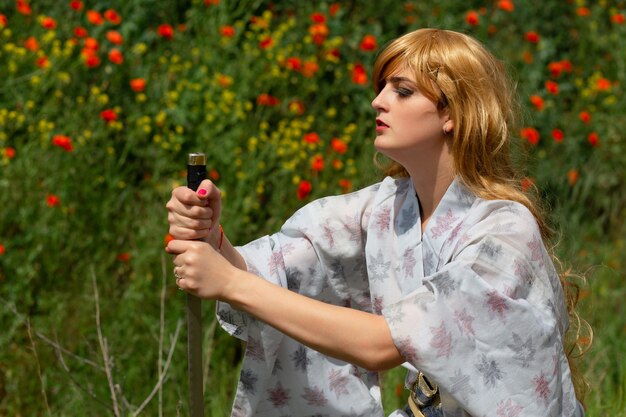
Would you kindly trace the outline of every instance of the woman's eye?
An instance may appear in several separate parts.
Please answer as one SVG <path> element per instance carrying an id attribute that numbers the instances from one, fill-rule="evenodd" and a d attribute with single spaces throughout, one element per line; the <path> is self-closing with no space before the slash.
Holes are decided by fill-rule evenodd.
<path id="1" fill-rule="evenodd" d="M 394 91 L 401 97 L 408 97 L 412 95 L 413 93 L 411 90 L 403 88 L 396 88 Z"/>

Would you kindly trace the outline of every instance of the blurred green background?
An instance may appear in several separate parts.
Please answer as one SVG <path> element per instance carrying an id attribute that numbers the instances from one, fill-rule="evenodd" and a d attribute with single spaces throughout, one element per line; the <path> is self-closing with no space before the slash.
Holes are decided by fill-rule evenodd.
<path id="1" fill-rule="evenodd" d="M 626 1 L 461 1 L 259 1 L 195 0 L 27 1 L 2 0 L 0 12 L 0 416 L 188 414 L 184 325 L 176 334 L 177 325 L 184 316 L 185 299 L 173 284 L 170 261 L 163 251 L 168 226 L 164 206 L 174 185 L 183 185 L 187 152 L 202 151 L 208 155 L 210 176 L 225 193 L 223 224 L 231 240 L 239 245 L 278 228 L 291 213 L 314 198 L 358 189 L 382 178 L 372 162 L 375 114 L 369 105 L 374 96 L 369 77 L 376 52 L 391 39 L 419 27 L 449 28 L 476 36 L 506 64 L 518 86 L 522 123 L 516 135 L 516 156 L 524 155 L 525 185 L 535 185 L 546 202 L 550 218 L 559 231 L 554 243 L 563 262 L 581 272 L 588 280 L 581 293 L 581 313 L 594 327 L 595 337 L 582 365 L 591 387 L 587 398 L 588 416 L 626 415 L 626 332 L 625 291 L 626 133 L 624 86 L 626 75 Z M 242 347 L 215 327 L 212 302 L 205 302 L 205 400 L 207 416 L 229 415 Z M 384 403 L 388 412 L 404 402 L 402 370 L 385 374 Z M 105 372 L 102 345 L 108 352 L 110 375 Z M 94 281 L 100 293 L 96 304 Z M 165 368 L 162 386 L 156 385 Z"/>

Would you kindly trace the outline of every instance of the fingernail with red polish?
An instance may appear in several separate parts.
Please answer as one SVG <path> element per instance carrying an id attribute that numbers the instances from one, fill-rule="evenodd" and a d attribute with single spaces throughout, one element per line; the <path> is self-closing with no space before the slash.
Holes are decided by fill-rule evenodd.
<path id="1" fill-rule="evenodd" d="M 207 194 L 207 190 L 205 189 L 200 189 L 199 191 L 198 189 L 198 194 L 201 196 L 203 196 Z"/>

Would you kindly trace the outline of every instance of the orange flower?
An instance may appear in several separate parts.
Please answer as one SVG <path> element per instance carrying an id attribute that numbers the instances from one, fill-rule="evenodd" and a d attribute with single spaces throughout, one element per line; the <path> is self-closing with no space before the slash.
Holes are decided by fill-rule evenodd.
<path id="1" fill-rule="evenodd" d="M 158 26 L 157 30 L 157 34 L 162 37 L 166 39 L 170 40 L 173 38 L 174 34 L 174 28 L 169 24 L 162 24 Z"/>
<path id="2" fill-rule="evenodd" d="M 219 74 L 218 77 L 218 83 L 221 87 L 225 88 L 229 87 L 232 83 L 232 79 L 229 77 L 223 74 Z"/>
<path id="3" fill-rule="evenodd" d="M 355 64 L 353 69 L 352 72 L 352 80 L 354 83 L 362 85 L 367 83 L 368 79 L 366 71 L 363 65 L 361 64 Z"/>
<path id="4" fill-rule="evenodd" d="M 597 80 L 596 86 L 598 90 L 602 91 L 606 91 L 611 89 L 612 85 L 611 81 L 605 78 L 601 78 Z"/>
<path id="5" fill-rule="evenodd" d="M 532 54 L 530 52 L 526 51 L 522 53 L 522 58 L 526 64 L 530 64 L 533 62 L 534 58 Z"/>
<path id="6" fill-rule="evenodd" d="M 267 35 L 266 35 L 260 40 L 259 45 L 259 47 L 262 49 L 268 49 L 272 47 L 274 43 L 274 42 L 271 36 Z"/>
<path id="7" fill-rule="evenodd" d="M 84 6 L 82 1 L 76 0 L 72 0 L 69 5 L 71 9 L 78 11 L 82 10 Z"/>
<path id="8" fill-rule="evenodd" d="M 220 176 L 219 172 L 215 169 L 211 169 L 208 174 L 210 179 L 214 181 L 215 181 L 219 180 Z"/>
<path id="9" fill-rule="evenodd" d="M 581 17 L 589 16 L 591 13 L 590 9 L 586 7 L 581 7 L 577 8 L 576 12 L 578 16 L 583 16 Z"/>
<path id="10" fill-rule="evenodd" d="M 588 124 L 591 120 L 592 116 L 591 115 L 588 111 L 581 111 L 579 114 L 579 118 L 583 123 Z"/>
<path id="11" fill-rule="evenodd" d="M 45 56 L 38 57 L 36 60 L 36 65 L 41 68 L 46 68 L 50 66 L 50 64 L 47 56 L 43 55 Z"/>
<path id="12" fill-rule="evenodd" d="M 38 42 L 36 38 L 31 36 L 24 41 L 24 47 L 28 50 L 33 52 L 38 50 L 39 48 Z"/>
<path id="13" fill-rule="evenodd" d="M 309 33 L 312 37 L 313 41 L 316 45 L 322 45 L 329 33 L 328 26 L 324 23 L 315 23 L 309 27 Z"/>
<path id="14" fill-rule="evenodd" d="M 121 262 L 127 262 L 130 260 L 131 256 L 128 252 L 124 252 L 117 255 L 117 260 Z"/>
<path id="15" fill-rule="evenodd" d="M 624 24 L 625 20 L 625 18 L 624 14 L 620 13 L 616 13 L 618 14 L 614 14 L 611 16 L 611 20 L 613 23 L 620 24 Z"/>
<path id="16" fill-rule="evenodd" d="M 100 117 L 106 122 L 109 123 L 113 121 L 117 120 L 118 117 L 116 112 L 112 109 L 105 109 L 100 113 Z"/>
<path id="17" fill-rule="evenodd" d="M 119 25 L 122 21 L 121 17 L 116 11 L 112 9 L 109 9 L 104 12 L 104 17 L 110 22 L 115 25 Z"/>
<path id="18" fill-rule="evenodd" d="M 533 179 L 528 177 L 524 177 L 521 182 L 522 190 L 523 192 L 527 192 L 534 184 L 534 180 Z"/>
<path id="19" fill-rule="evenodd" d="M 372 51 L 377 49 L 377 41 L 375 36 L 373 35 L 365 35 L 362 40 L 360 44 L 360 49 L 364 51 Z"/>
<path id="20" fill-rule="evenodd" d="M 341 170 L 343 167 L 344 166 L 343 161 L 342 161 L 338 159 L 334 159 L 332 162 L 332 165 L 335 170 Z"/>
<path id="21" fill-rule="evenodd" d="M 86 29 L 82 27 L 76 27 L 74 30 L 74 35 L 79 38 L 84 38 L 88 36 L 88 33 Z"/>
<path id="22" fill-rule="evenodd" d="M 233 26 L 227 25 L 223 25 L 220 29 L 220 33 L 222 36 L 231 38 L 232 37 L 235 35 L 235 30 Z"/>
<path id="23" fill-rule="evenodd" d="M 527 31 L 525 35 L 525 40 L 531 43 L 536 44 L 539 42 L 540 38 L 539 34 L 537 32 L 533 31 Z"/>
<path id="24" fill-rule="evenodd" d="M 546 90 L 551 94 L 555 95 L 558 94 L 559 90 L 559 86 L 556 82 L 549 80 L 545 82 L 545 84 Z"/>
<path id="25" fill-rule="evenodd" d="M 0 14 L 0 28 L 2 28 L 6 27 L 8 22 L 7 18 L 4 14 Z"/>
<path id="26" fill-rule="evenodd" d="M 532 104 L 538 111 L 542 111 L 544 108 L 544 101 L 541 96 L 536 95 L 532 95 L 530 98 L 530 101 Z"/>
<path id="27" fill-rule="evenodd" d="M 349 192 L 352 188 L 352 184 L 350 180 L 343 178 L 338 181 L 339 186 L 341 187 L 343 192 L 345 193 Z"/>
<path id="28" fill-rule="evenodd" d="M 313 132 L 309 132 L 311 133 L 308 133 L 303 136 L 303 140 L 307 143 L 317 144 L 320 140 L 320 138 L 318 134 Z"/>
<path id="29" fill-rule="evenodd" d="M 311 160 L 311 169 L 314 171 L 319 172 L 323 170 L 324 166 L 324 160 L 322 155 L 319 154 L 314 156 Z"/>
<path id="30" fill-rule="evenodd" d="M 342 140 L 338 138 L 333 138 L 331 141 L 331 148 L 336 152 L 340 154 L 344 154 L 346 153 L 348 149 L 348 145 Z"/>
<path id="31" fill-rule="evenodd" d="M 538 131 L 534 128 L 530 127 L 526 127 L 521 130 L 520 134 L 522 138 L 526 139 L 529 143 L 533 145 L 537 145 L 539 141 L 540 137 L 540 135 Z"/>
<path id="32" fill-rule="evenodd" d="M 106 33 L 106 37 L 108 41 L 116 45 L 121 45 L 123 42 L 123 37 L 119 32 L 114 30 L 111 30 Z"/>
<path id="33" fill-rule="evenodd" d="M 551 134 L 555 142 L 560 143 L 562 142 L 564 138 L 564 134 L 562 130 L 556 128 L 552 130 Z"/>
<path id="34" fill-rule="evenodd" d="M 512 1 L 510 0 L 500 0 L 498 3 L 498 7 L 502 10 L 509 12 L 513 12 L 514 10 L 514 5 Z"/>
<path id="35" fill-rule="evenodd" d="M 98 26 L 103 24 L 104 20 L 102 16 L 98 11 L 92 10 L 88 10 L 86 14 L 87 16 L 87 20 L 93 25 L 94 25 Z"/>
<path id="36" fill-rule="evenodd" d="M 297 197 L 300 201 L 304 199 L 311 193 L 312 189 L 312 185 L 309 181 L 305 180 L 301 180 L 298 186 L 297 191 Z"/>
<path id="37" fill-rule="evenodd" d="M 263 93 L 258 96 L 256 101 L 258 105 L 262 106 L 266 106 L 270 107 L 279 104 L 279 99 L 271 95 L 266 93 Z"/>
<path id="38" fill-rule="evenodd" d="M 599 144 L 599 136 L 596 132 L 592 132 L 588 135 L 587 139 L 591 146 L 593 147 L 597 147 Z"/>
<path id="39" fill-rule="evenodd" d="M 306 61 L 303 66 L 303 67 L 301 71 L 304 76 L 308 78 L 311 78 L 317 72 L 319 68 L 318 64 L 314 61 Z"/>
<path id="40" fill-rule="evenodd" d="M 575 169 L 571 169 L 567 172 L 567 176 L 569 184 L 572 186 L 576 184 L 579 178 L 579 171 Z"/>
<path id="41" fill-rule="evenodd" d="M 72 140 L 68 136 L 62 135 L 55 135 L 52 139 L 52 144 L 59 147 L 64 149 L 68 152 L 72 152 L 73 150 Z"/>
<path id="42" fill-rule="evenodd" d="M 146 84 L 146 83 L 145 79 L 141 78 L 135 78 L 130 80 L 130 86 L 133 91 L 138 92 L 143 92 L 145 88 Z"/>
<path id="43" fill-rule="evenodd" d="M 108 55 L 108 60 L 117 65 L 119 65 L 123 63 L 124 59 L 122 52 L 118 49 L 116 48 L 112 48 Z"/>
<path id="44" fill-rule="evenodd" d="M 60 203 L 60 199 L 57 195 L 53 194 L 48 194 L 46 200 L 47 205 L 50 207 L 55 207 L 59 205 Z"/>
<path id="45" fill-rule="evenodd" d="M 304 114 L 305 110 L 306 110 L 304 104 L 299 100 L 294 100 L 289 103 L 289 107 L 288 105 L 290 111 L 295 114 L 300 115 Z"/>
<path id="46" fill-rule="evenodd" d="M 465 17 L 466 22 L 471 26 L 478 26 L 479 24 L 479 16 L 477 12 L 473 10 L 469 10 L 471 11 L 468 11 Z"/>
<path id="47" fill-rule="evenodd" d="M 290 57 L 286 59 L 285 63 L 285 67 L 288 69 L 296 71 L 300 70 L 300 69 L 302 65 L 300 58 L 294 57 Z"/>
<path id="48" fill-rule="evenodd" d="M 12 147 L 6 147 L 4 148 L 3 149 L 3 155 L 8 159 L 12 159 L 15 157 L 16 153 L 15 149 Z"/>
<path id="49" fill-rule="evenodd" d="M 55 29 L 57 27 L 57 23 L 53 18 L 49 17 L 44 17 L 41 22 L 41 25 L 44 29 L 51 30 Z"/>
<path id="50" fill-rule="evenodd" d="M 16 5 L 17 12 L 23 15 L 30 15 L 32 14 L 32 10 L 29 4 L 24 0 L 17 0 Z"/>

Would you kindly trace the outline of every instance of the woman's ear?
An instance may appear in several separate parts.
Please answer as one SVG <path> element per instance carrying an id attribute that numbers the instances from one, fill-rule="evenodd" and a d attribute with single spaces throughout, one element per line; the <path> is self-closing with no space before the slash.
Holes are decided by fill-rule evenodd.
<path id="1" fill-rule="evenodd" d="M 454 124 L 453 120 L 449 119 L 444 123 L 443 127 L 443 131 L 446 135 L 452 132 L 454 128 Z"/>

